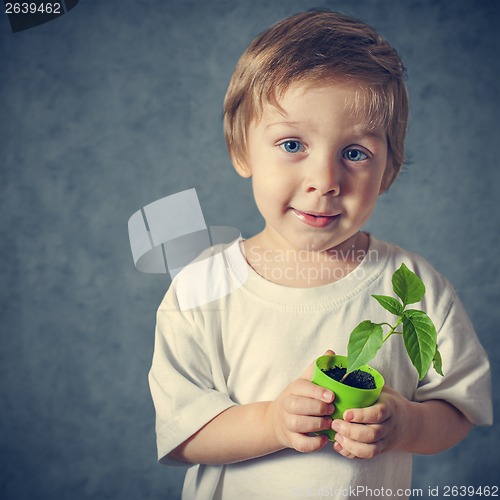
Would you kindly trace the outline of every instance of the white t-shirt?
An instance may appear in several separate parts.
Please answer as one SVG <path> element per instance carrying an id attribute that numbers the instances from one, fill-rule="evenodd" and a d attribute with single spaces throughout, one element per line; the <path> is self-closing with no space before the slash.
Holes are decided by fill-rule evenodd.
<path id="1" fill-rule="evenodd" d="M 249 267 L 241 250 L 241 240 L 216 250 L 184 269 L 174 280 L 158 310 L 154 355 L 149 380 L 157 417 L 156 428 L 159 459 L 161 463 L 175 465 L 166 455 L 221 412 L 233 405 L 272 400 L 316 358 L 329 348 L 340 354 L 346 354 L 349 334 L 361 320 L 369 319 L 375 322 L 390 322 L 395 319 L 378 304 L 371 294 L 393 295 L 391 279 L 393 273 L 403 262 L 421 277 L 427 287 L 422 303 L 410 306 L 426 311 L 436 324 L 445 377 L 441 377 L 431 368 L 422 383 L 407 357 L 401 336 L 392 337 L 370 364 L 383 373 L 386 383 L 410 400 L 443 399 L 457 406 L 473 424 L 492 424 L 492 414 L 489 363 L 466 314 L 451 285 L 422 258 L 370 236 L 370 250 L 356 269 L 341 280 L 317 288 L 290 288 L 265 280 Z M 394 492 L 411 487 L 412 454 L 388 451 L 371 460 L 351 460 L 336 454 L 328 444 L 321 451 L 305 454 L 288 449 L 267 456 L 231 465 L 196 465 L 188 469 L 183 490 L 184 500 L 206 500 L 214 498 L 228 500 L 280 499 L 305 497 L 346 499 L 363 497 L 367 489 L 390 489 Z"/>

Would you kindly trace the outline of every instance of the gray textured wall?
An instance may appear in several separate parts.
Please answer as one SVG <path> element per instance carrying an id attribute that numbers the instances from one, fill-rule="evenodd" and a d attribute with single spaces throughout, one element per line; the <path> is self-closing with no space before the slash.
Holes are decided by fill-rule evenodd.
<path id="1" fill-rule="evenodd" d="M 499 376 L 498 326 L 500 322 L 498 260 L 499 233 L 498 70 L 500 2 L 496 1 L 296 0 L 285 1 L 244 0 L 181 1 L 82 0 L 69 14 L 39 27 L 12 34 L 6 16 L 0 16 L 0 327 L 0 496 L 4 499 L 145 499 L 178 498 L 182 471 L 156 465 L 152 406 L 146 381 L 152 352 L 155 310 L 169 282 L 164 276 L 140 274 L 133 267 L 126 225 L 130 214 L 153 200 L 195 186 L 209 224 L 238 226 L 245 236 L 257 232 L 262 224 L 253 202 L 249 183 L 233 173 L 226 154 L 221 125 L 221 108 L 226 85 L 239 55 L 252 38 L 271 23 L 302 9 L 325 6 L 357 16 L 372 24 L 398 48 L 408 68 L 412 119 L 407 148 L 411 163 L 391 191 L 382 198 L 368 228 L 379 237 L 402 245 L 425 256 L 455 284 L 491 357 L 494 375 Z M 464 443 L 449 452 L 416 460 L 414 485 L 426 489 L 433 484 L 498 484 L 499 444 L 497 427 L 475 429 Z"/>

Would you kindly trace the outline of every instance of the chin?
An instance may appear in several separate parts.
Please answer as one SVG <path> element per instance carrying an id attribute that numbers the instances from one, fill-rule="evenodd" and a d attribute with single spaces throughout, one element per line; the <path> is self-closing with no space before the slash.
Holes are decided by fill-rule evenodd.
<path id="1" fill-rule="evenodd" d="M 310 241 L 304 242 L 301 244 L 294 245 L 300 250 L 319 252 L 327 251 L 332 248 L 338 245 L 338 241 L 314 241 L 308 240 Z"/>

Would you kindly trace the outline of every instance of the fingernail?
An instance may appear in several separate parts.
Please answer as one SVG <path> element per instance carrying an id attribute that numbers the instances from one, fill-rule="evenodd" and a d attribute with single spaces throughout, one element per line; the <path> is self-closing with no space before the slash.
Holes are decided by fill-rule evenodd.
<path id="1" fill-rule="evenodd" d="M 340 421 L 338 420 L 333 420 L 331 426 L 332 429 L 337 432 L 341 432 L 342 429 L 342 425 Z"/>
<path id="2" fill-rule="evenodd" d="M 335 442 L 334 445 L 334 449 L 336 452 L 340 452 L 344 449 L 343 448 L 338 442 Z"/>
<path id="3" fill-rule="evenodd" d="M 324 390 L 323 396 L 326 402 L 330 402 L 332 400 L 333 396 L 333 392 L 326 390 L 325 392 Z"/>
<path id="4" fill-rule="evenodd" d="M 344 415 L 344 420 L 348 421 L 352 421 L 354 419 L 354 415 L 353 412 L 349 411 L 347 411 Z"/>

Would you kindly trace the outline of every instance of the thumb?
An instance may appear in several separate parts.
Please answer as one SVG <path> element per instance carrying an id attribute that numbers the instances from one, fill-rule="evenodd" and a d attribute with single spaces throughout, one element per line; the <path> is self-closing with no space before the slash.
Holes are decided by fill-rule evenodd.
<path id="1" fill-rule="evenodd" d="M 316 359 L 306 368 L 306 369 L 300 377 L 308 380 L 312 380 L 313 375 L 315 367 Z M 322 355 L 335 355 L 334 351 L 330 349 L 329 349 Z"/>

